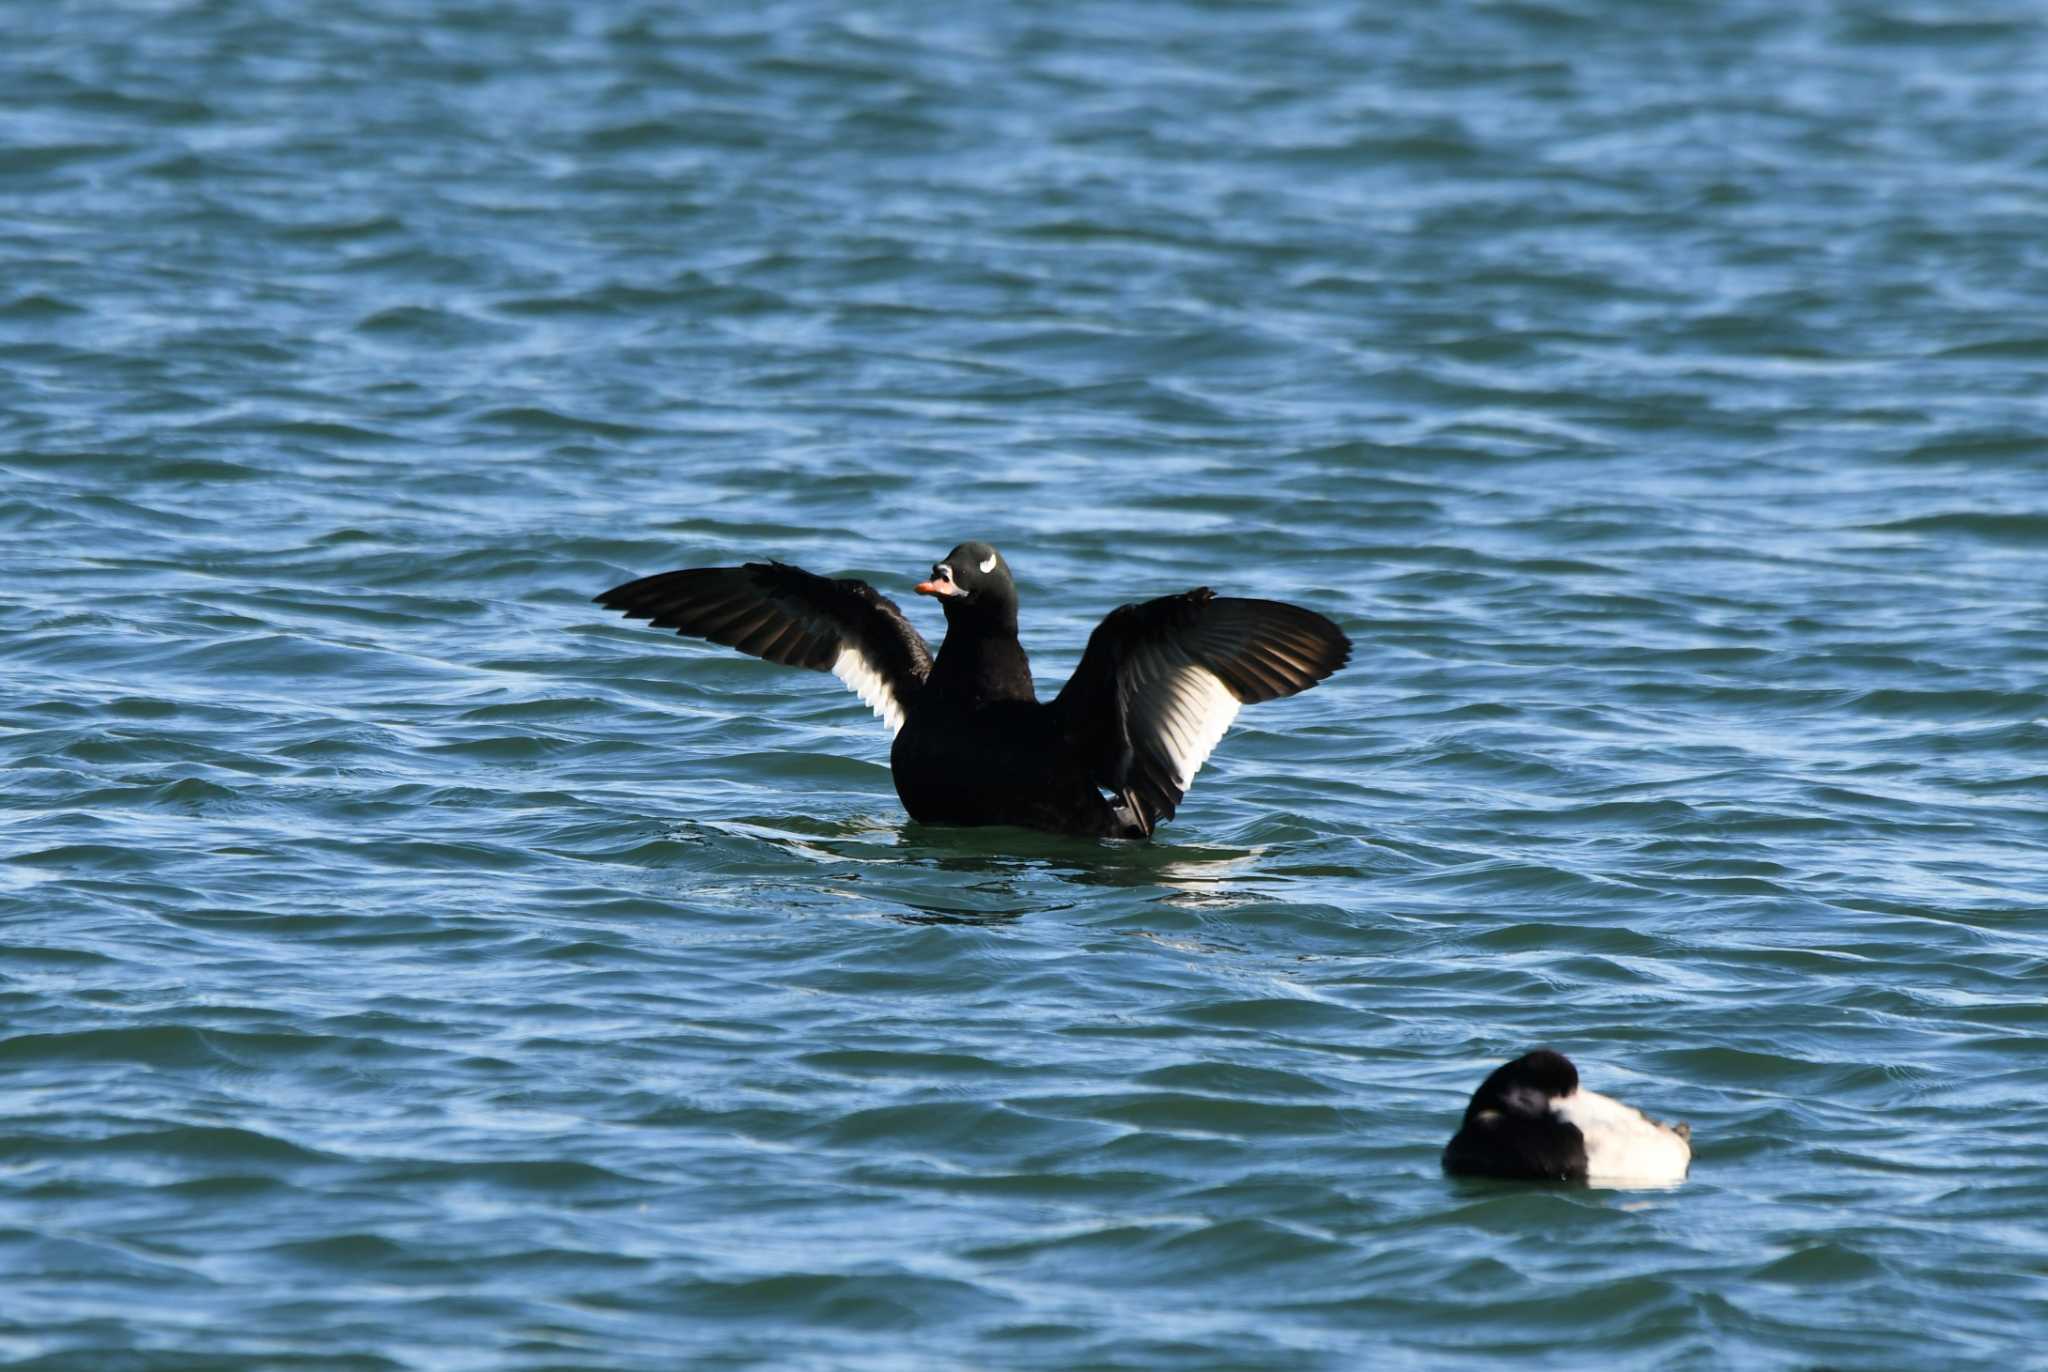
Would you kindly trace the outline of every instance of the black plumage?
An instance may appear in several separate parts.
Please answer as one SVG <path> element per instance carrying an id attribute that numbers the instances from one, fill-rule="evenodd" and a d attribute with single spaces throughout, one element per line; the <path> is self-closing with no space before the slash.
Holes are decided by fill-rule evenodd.
<path id="1" fill-rule="evenodd" d="M 1585 1181 L 1588 1174 L 1588 1156 L 1582 1130 L 1555 1113 L 1552 1102 L 1577 1092 L 1580 1083 L 1575 1065 L 1561 1053 L 1540 1048 L 1495 1069 L 1478 1088 L 1468 1104 L 1461 1126 L 1444 1150 L 1441 1166 L 1449 1174 L 1537 1181 Z"/>
<path id="2" fill-rule="evenodd" d="M 609 608 L 780 663 L 834 672 L 860 693 L 896 731 L 890 762 L 898 793 L 913 819 L 938 824 L 1013 824 L 1086 835 L 1141 838 L 1174 814 L 1195 774 L 1241 705 L 1297 694 L 1347 662 L 1350 643 L 1328 618 L 1276 601 L 1218 597 L 1204 588 L 1119 608 L 1096 628 L 1071 679 L 1053 701 L 1039 703 L 1017 629 L 1017 598 L 1007 563 L 986 543 L 957 546 L 916 589 L 941 600 L 949 629 L 936 659 L 896 605 L 862 581 L 827 579 L 777 562 L 672 571 L 627 583 L 595 598 Z"/>
<path id="3" fill-rule="evenodd" d="M 859 579 L 829 579 L 777 562 L 663 572 L 620 585 L 596 597 L 597 603 L 686 636 L 700 637 L 776 663 L 838 673 L 842 656 L 850 649 L 874 676 L 876 682 L 848 681 L 894 728 L 929 673 L 932 661 L 927 645 L 896 604 Z"/>

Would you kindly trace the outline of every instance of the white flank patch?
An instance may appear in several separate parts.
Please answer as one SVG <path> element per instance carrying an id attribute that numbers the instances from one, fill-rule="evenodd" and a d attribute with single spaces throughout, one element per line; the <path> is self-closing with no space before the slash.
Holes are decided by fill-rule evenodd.
<path id="1" fill-rule="evenodd" d="M 878 717 L 884 721 L 893 736 L 902 726 L 904 717 L 901 705 L 887 681 L 856 648 L 848 647 L 841 650 L 831 667 L 832 674 L 853 689 Z"/>
<path id="2" fill-rule="evenodd" d="M 988 559 L 978 565 L 978 570 L 983 574 L 987 574 L 993 571 L 997 562 L 997 557 L 993 552 Z"/>
<path id="3" fill-rule="evenodd" d="M 1654 1122 L 1637 1109 L 1599 1093 L 1582 1088 L 1570 1095 L 1552 1100 L 1551 1111 L 1579 1129 L 1584 1138 L 1590 1184 L 1616 1186 L 1669 1184 L 1683 1180 L 1689 1168 L 1692 1147 L 1669 1126 Z"/>
<path id="4" fill-rule="evenodd" d="M 1191 788 L 1193 780 L 1237 715 L 1242 704 L 1215 674 L 1190 663 L 1159 677 L 1124 682 L 1124 696 L 1133 734 L 1155 740 L 1171 760 L 1176 772 L 1175 785 L 1184 793 Z"/>

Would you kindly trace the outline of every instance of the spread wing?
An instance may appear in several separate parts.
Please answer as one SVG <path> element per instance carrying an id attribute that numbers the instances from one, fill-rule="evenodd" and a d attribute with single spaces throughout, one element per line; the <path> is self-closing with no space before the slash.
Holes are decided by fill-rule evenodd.
<path id="1" fill-rule="evenodd" d="M 700 637 L 773 662 L 831 672 L 853 689 L 894 732 L 900 729 L 909 701 L 921 687 L 931 667 L 930 650 L 896 604 L 859 579 L 828 579 L 785 564 L 771 562 L 670 571 L 632 581 L 595 596 L 596 603 L 687 636 Z"/>
<path id="2" fill-rule="evenodd" d="M 1349 659 L 1350 642 L 1330 620 L 1310 610 L 1276 601 L 1216 597 L 1204 588 L 1117 609 L 1097 627 L 1075 672 L 1054 703 L 1066 734 L 1078 747 L 1096 784 L 1118 794 L 1146 834 L 1170 817 L 1242 705 L 1293 695 L 1328 677 Z"/>

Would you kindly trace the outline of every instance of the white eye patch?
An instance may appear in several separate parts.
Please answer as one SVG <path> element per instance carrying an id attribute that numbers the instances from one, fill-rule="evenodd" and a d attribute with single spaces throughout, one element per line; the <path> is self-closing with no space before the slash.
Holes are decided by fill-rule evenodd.
<path id="1" fill-rule="evenodd" d="M 984 574 L 990 573 L 995 568 L 997 561 L 996 555 L 992 552 L 989 558 L 978 565 L 978 570 Z"/>

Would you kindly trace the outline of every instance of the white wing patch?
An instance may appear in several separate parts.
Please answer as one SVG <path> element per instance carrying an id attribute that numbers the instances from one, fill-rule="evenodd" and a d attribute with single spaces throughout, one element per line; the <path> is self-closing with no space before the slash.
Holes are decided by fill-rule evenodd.
<path id="1" fill-rule="evenodd" d="M 1133 739 L 1143 738 L 1153 743 L 1172 761 L 1177 789 L 1184 794 L 1241 709 L 1241 703 L 1217 675 L 1189 661 L 1155 677 L 1132 674 L 1119 684 Z"/>
<path id="2" fill-rule="evenodd" d="M 1691 1160 L 1691 1144 L 1671 1127 L 1648 1119 L 1641 1111 L 1609 1097 L 1582 1088 L 1572 1094 L 1552 1100 L 1551 1109 L 1559 1117 L 1577 1127 L 1584 1137 L 1589 1183 L 1598 1185 L 1669 1184 L 1684 1179 Z"/>
<path id="3" fill-rule="evenodd" d="M 852 688 L 871 709 L 888 727 L 892 736 L 900 730 L 904 721 L 903 707 L 888 682 L 856 647 L 842 648 L 830 669 L 833 675 Z"/>

